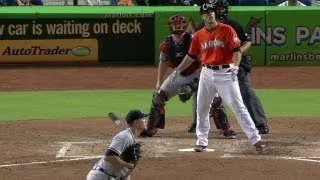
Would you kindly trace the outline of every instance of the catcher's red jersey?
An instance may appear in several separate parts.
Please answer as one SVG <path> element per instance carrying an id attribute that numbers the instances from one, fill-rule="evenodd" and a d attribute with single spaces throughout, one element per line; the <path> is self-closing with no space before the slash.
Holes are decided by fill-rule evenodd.
<path id="1" fill-rule="evenodd" d="M 199 55 L 202 63 L 208 65 L 215 65 L 228 64 L 233 63 L 234 59 L 233 60 L 234 49 L 240 46 L 240 41 L 236 33 L 232 27 L 226 24 L 219 23 L 217 27 L 211 31 L 208 31 L 205 27 L 196 32 L 190 46 L 188 54 L 193 55 Z"/>

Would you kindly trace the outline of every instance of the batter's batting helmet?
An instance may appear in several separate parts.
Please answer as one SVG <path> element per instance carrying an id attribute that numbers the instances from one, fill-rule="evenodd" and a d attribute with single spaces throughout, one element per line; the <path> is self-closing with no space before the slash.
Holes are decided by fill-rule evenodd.
<path id="1" fill-rule="evenodd" d="M 201 5 L 200 8 L 200 14 L 207 13 L 207 12 L 211 12 L 215 11 L 216 7 L 214 3 L 205 3 Z"/>
<path id="2" fill-rule="evenodd" d="M 179 35 L 186 31 L 185 30 L 187 26 L 187 21 L 185 17 L 181 15 L 177 14 L 172 16 L 171 16 L 168 21 L 168 24 L 170 28 L 170 30 L 172 33 L 173 34 L 177 34 Z"/>

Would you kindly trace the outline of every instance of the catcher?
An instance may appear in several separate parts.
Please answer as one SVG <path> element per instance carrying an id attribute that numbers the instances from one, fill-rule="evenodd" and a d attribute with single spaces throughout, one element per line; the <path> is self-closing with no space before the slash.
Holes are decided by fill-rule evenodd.
<path id="1" fill-rule="evenodd" d="M 146 131 L 140 135 L 144 137 L 153 137 L 157 132 L 157 128 L 164 129 L 165 125 L 165 105 L 168 100 L 178 94 L 181 101 L 185 102 L 190 99 L 193 94 L 193 118 L 196 123 L 196 118 L 197 86 L 201 69 L 201 65 L 200 61 L 196 61 L 185 70 L 178 76 L 174 78 L 172 72 L 164 81 L 164 77 L 168 68 L 176 68 L 182 61 L 188 51 L 193 35 L 186 32 L 187 22 L 186 18 L 181 15 L 177 14 L 170 17 L 168 23 L 171 33 L 160 45 L 160 61 L 158 67 L 156 90 L 153 94 L 152 100 L 152 104 L 150 109 L 149 118 Z M 228 119 L 219 117 L 227 117 L 220 114 L 224 112 L 222 108 L 215 108 L 219 110 L 211 113 L 214 118 L 217 128 L 222 130 L 223 135 L 228 138 L 235 138 L 236 133 L 230 127 Z M 188 127 L 188 132 L 195 132 L 195 124 L 193 124 Z"/>
<path id="2" fill-rule="evenodd" d="M 87 176 L 87 180 L 130 180 L 130 175 L 137 164 L 140 157 L 140 144 L 135 142 L 135 137 L 139 136 L 146 128 L 146 118 L 148 115 L 139 110 L 130 110 L 126 116 L 126 121 L 129 127 L 123 130 L 113 137 L 111 143 L 100 160 L 94 165 L 92 169 Z"/>

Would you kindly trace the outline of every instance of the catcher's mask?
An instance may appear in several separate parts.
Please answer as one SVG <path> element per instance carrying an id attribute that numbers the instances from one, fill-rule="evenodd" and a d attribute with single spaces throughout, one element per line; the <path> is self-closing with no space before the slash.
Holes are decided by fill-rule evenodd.
<path id="1" fill-rule="evenodd" d="M 175 15 L 174 15 L 170 17 L 168 23 L 170 30 L 172 33 L 173 34 L 180 35 L 184 33 L 186 29 L 187 25 L 187 21 L 185 17 L 181 15 L 177 15 L 179 14 Z"/>
<path id="2" fill-rule="evenodd" d="M 216 9 L 215 7 L 215 11 L 216 19 L 223 21 L 225 21 L 225 17 L 226 18 L 228 14 L 229 4 L 226 0 L 217 0 L 215 3 Z"/>

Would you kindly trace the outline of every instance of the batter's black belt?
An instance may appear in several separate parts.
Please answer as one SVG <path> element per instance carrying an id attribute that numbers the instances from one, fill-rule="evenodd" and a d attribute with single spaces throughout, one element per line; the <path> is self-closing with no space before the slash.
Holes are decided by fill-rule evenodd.
<path id="1" fill-rule="evenodd" d="M 214 70 L 220 70 L 226 68 L 230 68 L 230 65 L 229 64 L 219 65 L 209 65 L 203 64 L 203 68 L 204 67 Z"/>
<path id="2" fill-rule="evenodd" d="M 109 176 L 114 177 L 112 178 L 116 178 L 116 176 L 112 175 L 109 173 L 103 168 L 96 166 L 95 167 L 94 165 L 93 170 L 97 170 L 102 172 L 108 175 Z"/>

